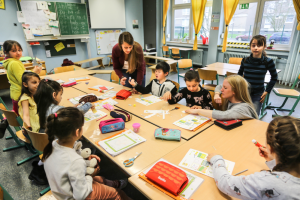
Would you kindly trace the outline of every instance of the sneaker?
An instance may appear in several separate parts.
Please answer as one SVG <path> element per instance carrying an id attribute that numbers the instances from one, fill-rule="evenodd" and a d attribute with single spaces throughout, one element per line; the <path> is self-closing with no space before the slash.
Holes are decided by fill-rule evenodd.
<path id="1" fill-rule="evenodd" d="M 126 179 L 123 179 L 119 180 L 119 188 L 117 189 L 121 189 L 120 190 L 126 187 L 128 183 L 128 180 Z"/>
<path id="2" fill-rule="evenodd" d="M 39 185 L 48 185 L 48 182 L 45 171 L 44 170 L 44 166 L 38 166 L 38 161 L 36 161 L 32 162 L 32 164 L 33 168 L 28 178 L 33 181 L 34 181 Z"/>
<path id="3" fill-rule="evenodd" d="M 0 139 L 2 139 L 4 137 L 5 133 L 6 130 L 8 126 L 8 122 L 6 118 L 5 120 L 1 120 L 0 125 Z"/>

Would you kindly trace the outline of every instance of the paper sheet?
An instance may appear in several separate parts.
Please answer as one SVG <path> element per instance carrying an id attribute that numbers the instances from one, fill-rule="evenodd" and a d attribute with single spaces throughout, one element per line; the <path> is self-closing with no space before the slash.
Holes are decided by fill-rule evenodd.
<path id="1" fill-rule="evenodd" d="M 22 11 L 17 11 L 17 16 L 18 22 L 23 23 L 27 22 L 26 21 L 25 17 L 24 16 Z"/>
<path id="2" fill-rule="evenodd" d="M 50 12 L 50 19 L 55 20 L 56 20 L 56 13 L 54 12 Z"/>
<path id="3" fill-rule="evenodd" d="M 103 105 L 108 104 L 113 105 L 111 106 L 118 104 L 118 102 L 110 98 L 108 99 L 101 101 L 103 100 L 101 100 L 94 103 L 95 107 L 97 110 L 102 109 L 103 109 Z"/>
<path id="4" fill-rule="evenodd" d="M 97 85 L 92 87 L 92 88 L 99 90 L 102 88 L 100 87 L 106 87 L 107 90 L 104 91 L 110 90 L 114 88 L 115 87 L 111 87 L 102 85 Z"/>
<path id="5" fill-rule="evenodd" d="M 37 4 L 37 8 L 41 10 L 48 10 L 48 5 L 46 1 L 40 1 L 36 2 Z"/>
<path id="6" fill-rule="evenodd" d="M 58 52 L 65 48 L 64 44 L 61 42 L 57 44 L 53 47 L 56 49 L 57 53 Z"/>
<path id="7" fill-rule="evenodd" d="M 60 21 L 50 21 L 49 24 L 50 27 L 58 28 L 59 22 Z"/>
<path id="8" fill-rule="evenodd" d="M 51 53 L 50 50 L 46 50 L 46 57 L 51 57 Z"/>
<path id="9" fill-rule="evenodd" d="M 53 28 L 52 26 L 52 32 L 54 36 L 60 36 L 60 33 L 58 28 Z"/>
<path id="10" fill-rule="evenodd" d="M 102 95 L 99 96 L 100 99 L 103 99 L 115 97 L 117 93 L 116 91 L 108 91 L 106 92 Z"/>
<path id="11" fill-rule="evenodd" d="M 99 110 L 98 109 L 96 113 L 91 112 L 93 111 L 91 110 L 88 111 L 88 112 L 84 114 L 84 118 L 85 122 L 88 122 L 102 117 L 107 116 L 107 114 Z"/>
<path id="12" fill-rule="evenodd" d="M 213 170 L 207 159 L 208 154 L 194 149 L 190 149 L 182 160 L 179 164 L 179 166 L 181 166 L 187 168 L 205 175 L 213 178 Z M 231 161 L 225 160 L 225 162 L 226 168 L 230 175 L 232 173 L 235 163 Z"/>
<path id="13" fill-rule="evenodd" d="M 71 103 L 75 105 L 76 104 L 78 104 L 80 99 L 85 96 L 89 95 L 93 95 L 97 96 L 95 94 L 91 93 L 84 95 L 75 97 L 73 98 L 68 99 Z"/>
<path id="14" fill-rule="evenodd" d="M 152 95 L 147 97 L 143 98 L 145 97 L 140 98 L 136 98 L 136 101 L 144 105 L 148 106 L 161 101 L 161 99 L 159 97 Z"/>
<path id="15" fill-rule="evenodd" d="M 69 78 L 69 81 L 79 81 L 88 79 L 89 81 L 89 77 L 78 77 L 76 78 Z"/>
<path id="16" fill-rule="evenodd" d="M 43 32 L 42 28 L 32 28 L 31 31 L 34 36 L 43 36 Z"/>
<path id="17" fill-rule="evenodd" d="M 26 24 L 30 24 L 30 27 L 33 28 L 43 27 L 48 21 L 49 23 L 49 19 L 47 19 L 43 10 L 38 10 L 37 7 L 36 1 L 20 1 L 21 6 L 23 14 L 26 20 Z M 48 10 L 48 7 L 47 8 Z"/>
<path id="18" fill-rule="evenodd" d="M 181 119 L 173 123 L 173 124 L 182 128 L 190 130 L 194 130 L 197 127 L 206 122 L 209 118 L 202 116 L 195 115 L 189 114 Z"/>
<path id="19" fill-rule="evenodd" d="M 26 37 L 28 39 L 34 39 L 34 37 L 30 29 L 23 29 Z"/>

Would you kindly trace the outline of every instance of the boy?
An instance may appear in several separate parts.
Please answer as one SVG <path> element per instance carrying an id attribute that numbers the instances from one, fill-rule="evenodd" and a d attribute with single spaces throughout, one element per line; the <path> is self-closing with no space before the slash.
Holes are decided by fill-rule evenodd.
<path id="1" fill-rule="evenodd" d="M 163 61 L 157 64 L 155 72 L 156 79 L 154 79 L 145 87 L 142 86 L 138 84 L 137 83 L 134 79 L 129 80 L 129 82 L 135 89 L 137 91 L 143 94 L 151 93 L 156 96 L 161 97 L 167 92 L 170 91 L 172 95 L 176 95 L 177 93 L 177 89 L 173 82 L 170 80 L 166 78 L 169 74 L 170 68 L 169 64 Z"/>

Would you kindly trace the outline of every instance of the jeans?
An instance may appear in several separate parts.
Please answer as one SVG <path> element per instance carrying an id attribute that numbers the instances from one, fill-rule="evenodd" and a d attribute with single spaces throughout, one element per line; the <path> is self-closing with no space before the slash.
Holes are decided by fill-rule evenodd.
<path id="1" fill-rule="evenodd" d="M 132 85 L 130 85 L 128 81 L 129 81 L 129 77 L 130 77 L 136 81 L 137 79 L 137 70 L 135 70 L 132 74 L 126 73 L 127 69 L 122 69 L 123 76 L 127 78 L 125 82 L 125 85 L 124 86 L 131 88 L 133 88 Z M 145 87 L 145 75 L 144 75 L 142 83 L 142 86 Z"/>
<path id="2" fill-rule="evenodd" d="M 262 107 L 262 103 L 260 102 L 262 94 L 260 95 L 251 95 L 251 98 L 255 108 L 256 112 L 258 116 L 260 115 L 261 107 Z"/>

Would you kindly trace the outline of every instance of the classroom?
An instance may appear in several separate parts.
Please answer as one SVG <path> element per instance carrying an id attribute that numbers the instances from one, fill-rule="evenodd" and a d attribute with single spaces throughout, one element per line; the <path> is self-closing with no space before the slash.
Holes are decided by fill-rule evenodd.
<path id="1" fill-rule="evenodd" d="M 0 200 L 116 199 L 157 200 L 240 199 L 300 199 L 300 84 L 300 0 L 59 0 L 51 1 L 29 0 L 0 0 L 0 155 Z"/>

